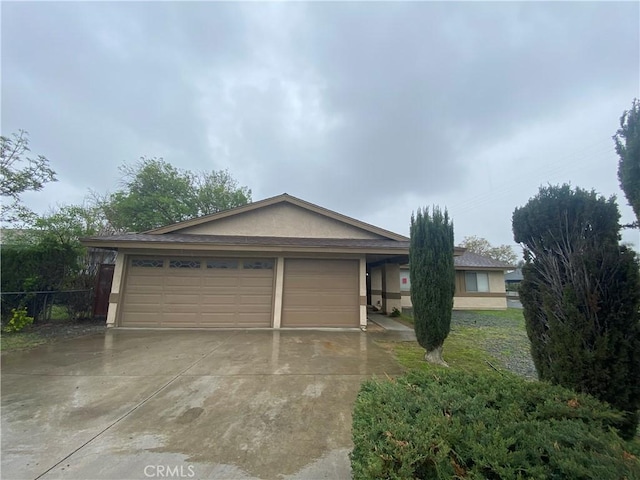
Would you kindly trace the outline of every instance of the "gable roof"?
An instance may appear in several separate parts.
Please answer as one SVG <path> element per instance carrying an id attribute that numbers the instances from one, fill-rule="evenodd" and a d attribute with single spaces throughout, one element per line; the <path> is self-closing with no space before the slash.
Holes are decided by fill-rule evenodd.
<path id="1" fill-rule="evenodd" d="M 505 281 L 515 281 L 513 282 L 521 281 L 523 280 L 523 276 L 522 269 L 520 268 L 516 268 L 515 270 L 506 274 L 505 275 Z"/>
<path id="2" fill-rule="evenodd" d="M 409 240 L 409 238 L 398 234 L 355 219 L 284 193 L 283 194 L 224 211 L 219 212 L 209 215 L 188 220 L 151 230 L 142 233 L 152 235 L 159 235 L 168 234 L 186 228 L 196 226 L 253 211 L 273 205 L 284 203 L 291 204 L 309 211 L 375 234 L 386 238 L 392 240 L 404 242 Z"/>
<path id="3" fill-rule="evenodd" d="M 492 259 L 492 258 L 485 256 L 466 250 L 462 255 L 454 257 L 454 263 L 455 267 L 460 269 L 465 268 L 490 269 L 512 269 L 514 266 L 504 262 Z"/>

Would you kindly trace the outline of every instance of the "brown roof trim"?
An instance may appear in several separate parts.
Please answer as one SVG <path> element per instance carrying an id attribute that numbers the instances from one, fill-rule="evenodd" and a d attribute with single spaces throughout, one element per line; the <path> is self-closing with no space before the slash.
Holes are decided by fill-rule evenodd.
<path id="1" fill-rule="evenodd" d="M 407 237 L 381 228 L 325 208 L 285 193 L 283 194 L 258 201 L 242 206 L 170 225 L 147 231 L 142 233 L 149 234 L 166 234 L 181 229 L 194 226 L 244 213 L 276 204 L 285 202 L 350 225 L 393 240 L 400 241 L 409 241 Z"/>
<path id="2" fill-rule="evenodd" d="M 179 234 L 166 234 L 162 235 L 148 234 L 125 234 L 102 237 L 90 237 L 81 239 L 82 244 L 89 247 L 116 249 L 143 249 L 182 250 L 187 248 L 195 250 L 214 250 L 280 252 L 309 252 L 360 253 L 408 255 L 409 242 L 381 239 L 335 239 L 313 238 L 234 236 Z"/>

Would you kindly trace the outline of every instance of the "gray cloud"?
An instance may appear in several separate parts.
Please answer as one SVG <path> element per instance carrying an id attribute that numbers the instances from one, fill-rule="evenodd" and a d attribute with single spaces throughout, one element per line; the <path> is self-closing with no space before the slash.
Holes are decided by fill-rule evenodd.
<path id="1" fill-rule="evenodd" d="M 409 202 L 447 201 L 460 204 L 485 193 L 477 162 L 486 162 L 486 153 L 516 138 L 532 139 L 527 133 L 570 116 L 585 105 L 616 99 L 611 111 L 621 113 L 640 92 L 638 5 L 634 3 L 364 3 L 256 4 L 152 2 L 146 3 L 4 3 L 2 18 L 2 134 L 24 128 L 31 132 L 33 150 L 48 155 L 74 200 L 84 187 L 102 191 L 116 188 L 117 165 L 144 155 L 163 156 L 177 166 L 196 170 L 226 167 L 259 198 L 285 191 L 366 220 L 381 219 L 387 228 L 403 230 L 410 211 Z M 500 232 L 494 242 L 507 242 L 510 218 L 488 201 L 485 215 L 501 215 Z M 530 156 L 511 144 L 512 160 L 496 155 L 496 169 Z M 456 225 L 480 230 L 478 214 L 459 213 Z M 541 179 L 537 177 L 519 188 L 533 196 Z M 55 199 L 47 198 L 46 190 L 34 201 L 52 203 L 65 195 L 57 187 Z M 491 179 L 492 186 L 512 180 L 498 170 Z M 581 127 L 579 121 L 567 128 L 566 137 L 572 139 Z M 601 136 L 610 138 L 617 125 L 615 120 Z M 592 187 L 609 189 L 594 174 Z M 386 214 L 390 208 L 399 209 L 397 215 Z"/>

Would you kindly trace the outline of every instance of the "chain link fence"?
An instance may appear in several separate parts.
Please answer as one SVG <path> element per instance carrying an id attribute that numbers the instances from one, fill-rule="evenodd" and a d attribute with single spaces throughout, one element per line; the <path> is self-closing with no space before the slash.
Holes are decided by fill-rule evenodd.
<path id="1" fill-rule="evenodd" d="M 2 320 L 4 324 L 11 315 L 11 309 L 26 307 L 28 316 L 34 317 L 34 323 L 40 323 L 58 320 L 75 320 L 92 317 L 92 309 L 94 297 L 94 289 L 84 289 L 80 290 L 46 291 L 20 292 L 0 292 L 0 301 Z"/>

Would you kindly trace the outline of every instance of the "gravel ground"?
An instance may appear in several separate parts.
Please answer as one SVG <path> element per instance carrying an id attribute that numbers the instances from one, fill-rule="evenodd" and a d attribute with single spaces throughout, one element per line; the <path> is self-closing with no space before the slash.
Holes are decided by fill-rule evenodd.
<path id="1" fill-rule="evenodd" d="M 451 330 L 457 327 L 473 327 L 486 330 L 480 330 L 478 337 L 480 344 L 486 351 L 499 360 L 505 369 L 529 379 L 537 379 L 537 375 L 533 361 L 530 354 L 530 345 L 523 322 L 504 315 L 497 315 L 490 312 L 485 313 L 480 312 L 453 311 Z"/>

